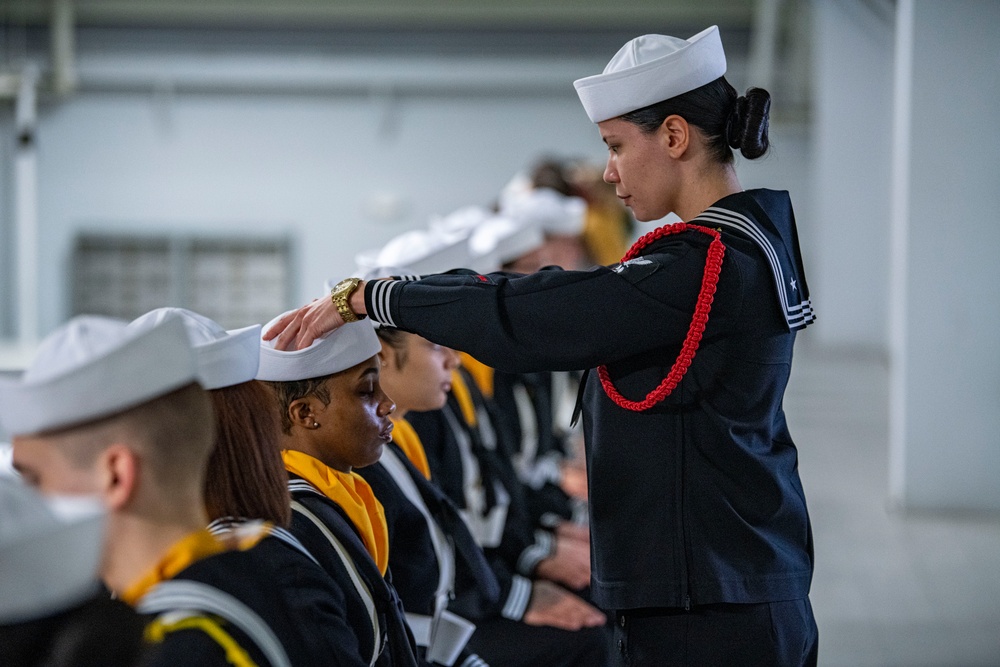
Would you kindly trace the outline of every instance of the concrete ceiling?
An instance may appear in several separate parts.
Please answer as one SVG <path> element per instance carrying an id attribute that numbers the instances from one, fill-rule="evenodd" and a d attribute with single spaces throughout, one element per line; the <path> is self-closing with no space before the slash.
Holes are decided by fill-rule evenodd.
<path id="1" fill-rule="evenodd" d="M 714 24 L 733 29 L 747 29 L 753 18 L 755 0 L 559 0 L 308 0 L 73 0 L 78 25 L 104 25 L 201 27 L 336 28 L 350 25 L 375 28 L 526 29 L 641 29 L 648 26 L 684 28 Z M 54 0 L 4 0 L 0 5 L 0 20 L 29 25 L 46 22 Z"/>
<path id="2" fill-rule="evenodd" d="M 25 57 L 38 59 L 51 45 L 68 45 L 65 57 L 98 53 L 152 53 L 183 50 L 193 53 L 324 54 L 329 56 L 496 57 L 581 57 L 612 53 L 635 34 L 656 33 L 690 36 L 710 25 L 719 25 L 725 48 L 736 68 L 734 72 L 785 97 L 784 109 L 805 109 L 808 96 L 808 0 L 235 0 L 0 0 L 0 70 L 16 70 Z M 55 40 L 60 25 L 65 39 Z"/>

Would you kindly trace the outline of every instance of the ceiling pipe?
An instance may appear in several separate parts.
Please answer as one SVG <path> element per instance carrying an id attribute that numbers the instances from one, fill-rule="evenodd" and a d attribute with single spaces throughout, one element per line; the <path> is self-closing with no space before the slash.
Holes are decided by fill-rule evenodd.
<path id="1" fill-rule="evenodd" d="M 76 88 L 77 80 L 75 65 L 75 10 L 73 0 L 53 0 L 50 27 L 50 43 L 52 74 L 51 84 L 53 92 L 60 96 L 65 96 L 73 92 Z"/>
<path id="2" fill-rule="evenodd" d="M 780 10 L 781 0 L 757 0 L 754 11 L 749 51 L 748 78 L 749 85 L 763 88 L 769 91 L 773 90 L 777 45 L 779 30 Z"/>
<path id="3" fill-rule="evenodd" d="M 15 110 L 16 142 L 14 180 L 15 219 L 17 257 L 17 317 L 19 342 L 26 349 L 34 345 L 39 339 L 38 240 L 37 154 L 35 136 L 37 125 L 37 95 L 39 74 L 37 67 L 29 63 L 22 72 Z"/>

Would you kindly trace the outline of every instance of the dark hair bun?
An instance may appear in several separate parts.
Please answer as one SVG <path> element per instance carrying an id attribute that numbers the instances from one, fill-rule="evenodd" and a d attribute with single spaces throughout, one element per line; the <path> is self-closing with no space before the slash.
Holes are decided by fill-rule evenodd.
<path id="1" fill-rule="evenodd" d="M 731 148 L 739 150 L 746 159 L 755 159 L 765 154 L 769 146 L 768 132 L 769 122 L 770 94 L 762 88 L 749 88 L 745 95 L 737 98 L 730 113 L 726 129 L 728 144 Z"/>

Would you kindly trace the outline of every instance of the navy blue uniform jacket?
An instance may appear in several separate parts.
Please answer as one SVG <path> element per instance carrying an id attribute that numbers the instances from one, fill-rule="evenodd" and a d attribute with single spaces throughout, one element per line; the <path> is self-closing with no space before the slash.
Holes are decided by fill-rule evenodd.
<path id="1" fill-rule="evenodd" d="M 808 594 L 813 567 L 812 538 L 805 500 L 797 470 L 797 453 L 785 421 L 781 400 L 789 377 L 795 332 L 813 320 L 791 205 L 786 192 L 756 190 L 727 196 L 690 222 L 720 229 L 726 249 L 711 315 L 695 360 L 679 386 L 664 402 L 642 414 L 625 410 L 609 400 L 593 373 L 583 389 L 584 432 L 587 443 L 592 541 L 592 596 L 605 609 L 687 606 L 722 602 L 749 603 L 803 598 Z M 531 276 L 448 274 L 411 281 L 371 281 L 365 287 L 366 311 L 378 322 L 420 334 L 437 343 L 464 350 L 486 364 L 512 372 L 588 369 L 606 363 L 619 392 L 636 401 L 646 396 L 669 372 L 689 328 L 703 274 L 710 237 L 694 231 L 664 237 L 646 248 L 640 257 L 615 267 L 578 271 L 544 270 Z"/>
<path id="2" fill-rule="evenodd" d="M 299 503 L 315 515 L 345 548 L 371 598 L 378 619 L 383 646 L 375 647 L 368 611 L 342 561 L 320 529 L 298 511 L 293 511 L 290 531 L 308 550 L 343 592 L 344 615 L 358 638 L 356 645 L 366 665 L 375 650 L 380 654 L 375 664 L 381 667 L 414 667 L 418 664 L 415 655 L 416 648 L 404 619 L 402 605 L 389 579 L 383 578 L 346 513 L 333 501 L 317 490 L 303 490 L 303 486 L 312 486 L 296 475 L 289 473 L 292 500 Z"/>
<path id="3" fill-rule="evenodd" d="M 356 470 L 369 484 L 385 509 L 390 539 L 389 566 L 393 573 L 394 585 L 406 611 L 424 615 L 433 615 L 435 594 L 439 575 L 439 568 L 430 533 L 422 514 L 410 501 L 381 462 Z M 483 553 L 469 532 L 457 510 L 448 497 L 412 465 L 402 450 L 394 442 L 385 446 L 391 448 L 406 469 L 418 490 L 431 516 L 454 547 L 456 569 L 454 587 L 455 596 L 464 597 L 470 589 L 474 589 L 473 596 L 484 604 L 495 605 L 500 597 L 500 587 Z"/>
<path id="4" fill-rule="evenodd" d="M 174 580 L 187 580 L 208 584 L 236 598 L 259 615 L 281 643 L 292 665 L 301 666 L 318 664 L 357 667 L 368 666 L 358 655 L 357 642 L 342 613 L 343 596 L 320 567 L 292 547 L 274 537 L 267 537 L 249 550 L 226 551 L 197 561 L 178 573 Z M 225 650 L 207 634 L 197 629 L 169 632 L 162 643 L 152 647 L 142 667 L 197 665 L 230 665 Z M 254 662 L 262 667 L 269 664 L 252 638 L 224 620 L 220 620 L 222 627 L 249 655 Z"/>

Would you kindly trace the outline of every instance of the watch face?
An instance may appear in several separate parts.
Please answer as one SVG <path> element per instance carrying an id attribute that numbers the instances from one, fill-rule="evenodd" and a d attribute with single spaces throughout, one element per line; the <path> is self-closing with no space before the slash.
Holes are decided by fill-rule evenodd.
<path id="1" fill-rule="evenodd" d="M 348 297 L 361 282 L 355 279 L 346 279 L 336 285 L 332 293 L 332 297 L 338 311 L 345 322 L 352 322 L 358 319 L 348 304 Z"/>
<path id="2" fill-rule="evenodd" d="M 334 294 L 338 297 L 344 297 L 353 286 L 353 282 L 349 280 L 342 282 L 335 286 Z"/>

